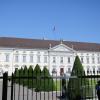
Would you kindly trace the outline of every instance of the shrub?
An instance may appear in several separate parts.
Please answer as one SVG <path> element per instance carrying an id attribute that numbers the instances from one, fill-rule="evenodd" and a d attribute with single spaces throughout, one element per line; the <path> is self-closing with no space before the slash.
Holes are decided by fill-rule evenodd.
<path id="1" fill-rule="evenodd" d="M 37 64 L 34 69 L 33 74 L 34 72 L 33 76 L 35 77 L 33 83 L 33 88 L 37 88 L 37 87 L 40 83 L 41 70 L 39 65 Z"/>
<path id="2" fill-rule="evenodd" d="M 33 78 L 33 69 L 31 65 L 28 70 L 28 78 L 29 76 L 28 83 L 28 88 L 33 88 L 34 83 L 33 85 L 34 78 L 33 80 L 32 76 Z"/>
<path id="3" fill-rule="evenodd" d="M 23 81 L 23 86 L 27 86 L 28 84 L 27 80 L 28 82 L 28 77 L 27 79 L 28 75 L 28 71 L 27 66 L 24 66 L 23 73 L 23 75 L 22 76 L 26 78 L 22 79 Z"/>
<path id="4" fill-rule="evenodd" d="M 74 63 L 73 70 L 72 68 L 71 76 L 76 76 L 76 78 L 69 78 L 68 87 L 67 85 L 69 99 L 72 100 L 76 99 L 78 97 L 85 97 L 91 95 L 89 94 L 93 94 L 92 93 L 91 89 L 87 88 L 89 89 L 87 92 L 87 89 L 82 87 L 89 85 L 89 80 L 85 78 L 83 79 L 84 78 L 79 78 L 79 76 L 84 75 L 85 77 L 85 73 L 82 65 L 78 56 L 76 56 Z"/>
<path id="5" fill-rule="evenodd" d="M 41 74 L 42 78 L 39 80 L 40 84 L 38 84 L 36 90 L 41 91 L 51 91 L 55 90 L 55 85 L 52 77 L 51 77 L 49 72 L 47 68 L 45 66 Z"/>
<path id="6" fill-rule="evenodd" d="M 17 77 L 19 77 L 19 72 L 18 68 L 15 68 L 14 76 Z M 15 79 L 15 83 L 18 83 L 20 81 L 17 79 Z"/>

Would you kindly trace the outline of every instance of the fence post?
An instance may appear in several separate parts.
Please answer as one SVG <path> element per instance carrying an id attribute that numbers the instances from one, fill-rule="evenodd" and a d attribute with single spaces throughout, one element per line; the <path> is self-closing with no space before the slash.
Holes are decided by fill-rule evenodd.
<path id="1" fill-rule="evenodd" d="M 2 100 L 7 100 L 7 92 L 8 80 L 8 73 L 6 71 L 3 75 L 3 82 L 2 95 Z"/>
<path id="2" fill-rule="evenodd" d="M 13 74 L 12 72 L 11 83 L 11 100 L 13 100 L 13 86 L 14 80 L 13 82 L 14 76 L 13 78 Z"/>
<path id="3" fill-rule="evenodd" d="M 66 82 L 66 76 L 67 75 L 63 74 L 62 79 L 62 98 L 66 98 L 67 93 Z"/>

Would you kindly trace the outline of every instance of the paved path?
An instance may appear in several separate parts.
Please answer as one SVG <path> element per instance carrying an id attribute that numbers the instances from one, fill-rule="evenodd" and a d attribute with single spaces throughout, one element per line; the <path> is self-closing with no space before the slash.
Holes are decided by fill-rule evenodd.
<path id="1" fill-rule="evenodd" d="M 55 92 L 57 91 L 51 92 L 34 92 L 34 89 L 33 91 L 30 89 L 25 88 L 27 87 L 20 86 L 17 84 L 14 85 L 13 100 L 68 100 L 66 99 L 59 99 L 60 95 L 61 97 L 61 92 Z M 8 82 L 8 89 L 7 100 L 11 100 L 11 82 Z M 0 100 L 2 100 L 2 82 L 0 79 Z"/>

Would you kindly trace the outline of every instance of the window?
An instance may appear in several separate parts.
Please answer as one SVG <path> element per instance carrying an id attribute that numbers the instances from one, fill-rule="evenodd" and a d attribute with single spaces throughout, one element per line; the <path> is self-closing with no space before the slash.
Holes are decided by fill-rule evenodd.
<path id="1" fill-rule="evenodd" d="M 93 68 L 93 74 L 95 74 L 95 68 Z"/>
<path id="2" fill-rule="evenodd" d="M 52 70 L 52 74 L 56 74 L 57 72 L 56 68 L 53 68 Z"/>
<path id="3" fill-rule="evenodd" d="M 26 55 L 23 55 L 23 62 L 26 62 Z"/>
<path id="4" fill-rule="evenodd" d="M 53 57 L 53 63 L 56 63 L 56 59 L 57 58 Z"/>
<path id="5" fill-rule="evenodd" d="M 60 57 L 60 63 L 63 63 L 63 57 Z"/>
<path id="6" fill-rule="evenodd" d="M 40 63 L 40 55 L 38 55 L 37 58 L 37 63 Z"/>
<path id="7" fill-rule="evenodd" d="M 89 64 L 89 57 L 85 58 L 87 59 L 87 64 Z"/>
<path id="8" fill-rule="evenodd" d="M 68 57 L 68 63 L 70 63 L 70 57 Z"/>
<path id="9" fill-rule="evenodd" d="M 6 54 L 6 58 L 5 61 L 8 62 L 9 62 L 9 54 Z"/>
<path id="10" fill-rule="evenodd" d="M 93 56 L 92 59 L 92 63 L 95 63 L 95 60 Z"/>
<path id="11" fill-rule="evenodd" d="M 19 61 L 18 56 L 19 55 L 15 55 L 15 62 L 18 62 Z"/>
<path id="12" fill-rule="evenodd" d="M 89 55 L 87 52 L 87 57 Z"/>
<path id="13" fill-rule="evenodd" d="M 84 63 L 83 58 L 82 56 L 81 59 L 81 63 Z"/>
<path id="14" fill-rule="evenodd" d="M 47 63 L 47 56 L 44 56 L 44 63 Z"/>
<path id="15" fill-rule="evenodd" d="M 18 51 L 15 52 L 18 53 Z"/>
<path id="16" fill-rule="evenodd" d="M 99 66 L 97 72 L 100 73 L 100 68 Z"/>
<path id="17" fill-rule="evenodd" d="M 90 72 L 90 69 L 88 67 L 87 69 L 87 74 L 91 73 Z"/>
<path id="18" fill-rule="evenodd" d="M 33 55 L 30 55 L 30 61 L 32 64 L 33 60 Z"/>
<path id="19" fill-rule="evenodd" d="M 100 64 L 100 57 L 98 57 L 97 60 L 98 60 L 98 64 Z"/>
<path id="20" fill-rule="evenodd" d="M 68 73 L 70 73 L 71 72 L 71 68 L 68 68 Z"/>

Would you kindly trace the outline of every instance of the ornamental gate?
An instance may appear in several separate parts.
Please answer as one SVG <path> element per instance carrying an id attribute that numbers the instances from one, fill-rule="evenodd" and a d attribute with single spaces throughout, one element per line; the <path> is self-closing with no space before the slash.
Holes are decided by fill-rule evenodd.
<path id="1" fill-rule="evenodd" d="M 0 79 L 0 89 L 1 93 L 0 100 L 70 100 L 72 99 L 68 99 L 68 93 L 67 95 L 68 89 L 67 91 L 67 86 L 69 79 L 70 78 L 74 79 L 74 78 L 78 78 L 76 77 L 75 76 L 71 77 L 68 77 L 64 76 L 62 77 L 58 76 L 60 77 L 55 76 L 51 78 L 52 77 L 41 77 L 40 81 L 39 80 L 38 82 L 39 79 L 35 77 L 29 77 L 31 76 L 25 77 L 26 76 L 20 77 L 14 76 L 13 73 L 11 77 L 8 77 L 7 73 L 4 73 L 2 78 L 1 76 Z M 100 79 L 100 75 L 90 75 L 88 76 L 83 76 L 77 77 L 79 78 L 84 79 L 89 79 L 89 84 L 85 86 L 82 86 L 82 89 L 86 89 L 86 91 L 88 91 L 90 87 L 93 91 L 91 95 L 82 97 L 81 98 L 80 100 L 97 100 L 96 90 L 95 89 L 95 85 L 96 85 L 98 80 Z M 47 84 L 44 81 L 44 88 L 46 88 L 46 84 L 47 85 L 53 84 L 50 82 L 54 82 L 55 86 L 55 90 L 54 91 L 52 86 L 52 90 L 49 90 L 51 91 L 45 89 L 45 90 L 46 91 L 41 91 L 38 89 L 29 87 L 30 83 L 32 82 L 31 86 L 32 85 L 34 84 L 34 80 L 36 80 L 36 83 L 39 84 L 39 81 L 40 83 L 41 88 L 42 86 L 42 81 L 45 80 L 47 80 L 45 81 L 49 83 Z M 65 83 L 66 88 L 63 88 L 64 84 L 64 80 L 66 84 Z M 63 94 L 66 95 L 64 98 L 62 96 Z M 51 79 L 53 81 L 48 81 Z M 73 90 L 73 87 L 70 88 Z M 27 80 L 27 84 L 26 81 L 23 80 Z M 23 84 L 21 83 L 25 83 L 26 84 Z M 63 90 L 64 89 L 66 90 Z"/>

